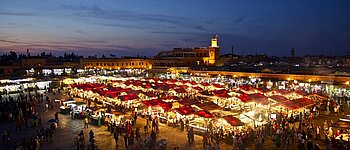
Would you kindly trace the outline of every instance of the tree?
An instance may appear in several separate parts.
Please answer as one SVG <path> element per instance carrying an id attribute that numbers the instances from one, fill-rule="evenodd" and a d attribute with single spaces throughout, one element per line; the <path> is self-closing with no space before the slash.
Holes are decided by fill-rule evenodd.
<path id="1" fill-rule="evenodd" d="M 17 55 L 16 52 L 12 51 L 10 51 L 10 59 L 12 60 L 16 60 L 17 59 Z"/>

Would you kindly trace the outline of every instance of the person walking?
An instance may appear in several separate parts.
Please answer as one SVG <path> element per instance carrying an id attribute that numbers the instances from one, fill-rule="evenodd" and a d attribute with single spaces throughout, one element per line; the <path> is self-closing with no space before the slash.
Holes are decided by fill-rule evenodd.
<path id="1" fill-rule="evenodd" d="M 88 128 L 88 117 L 85 117 L 84 120 L 84 128 Z"/>
<path id="2" fill-rule="evenodd" d="M 125 148 L 128 149 L 128 137 L 129 139 L 127 132 L 124 137 L 124 140 Z"/>
<path id="3" fill-rule="evenodd" d="M 191 133 L 190 132 L 192 131 L 188 131 L 187 133 L 188 143 L 191 144 Z"/>
<path id="4" fill-rule="evenodd" d="M 134 126 L 136 124 L 137 118 L 137 112 L 134 112 Z"/>
<path id="5" fill-rule="evenodd" d="M 89 141 L 92 142 L 94 138 L 94 132 L 91 130 L 90 129 L 89 136 Z"/>
<path id="6" fill-rule="evenodd" d="M 138 128 L 136 128 L 136 134 L 135 132 L 136 136 L 136 141 L 141 141 L 140 129 Z"/>
<path id="7" fill-rule="evenodd" d="M 316 139 L 321 139 L 320 132 L 321 128 L 320 130 L 320 126 L 317 126 L 316 131 Z"/>
<path id="8" fill-rule="evenodd" d="M 57 111 L 54 115 L 56 122 L 58 122 L 59 118 L 58 117 L 58 113 Z"/>
<path id="9" fill-rule="evenodd" d="M 116 145 L 116 150 L 118 147 L 118 141 L 119 135 L 118 137 L 119 134 L 117 130 L 115 133 L 114 131 L 114 137 Z"/>
<path id="10" fill-rule="evenodd" d="M 84 147 L 85 142 L 84 133 L 82 129 L 81 132 L 79 134 L 79 149 L 83 149 Z"/>

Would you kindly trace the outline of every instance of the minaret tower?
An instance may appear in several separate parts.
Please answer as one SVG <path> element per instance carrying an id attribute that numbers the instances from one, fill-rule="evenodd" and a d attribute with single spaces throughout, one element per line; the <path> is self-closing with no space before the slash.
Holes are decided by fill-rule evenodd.
<path id="1" fill-rule="evenodd" d="M 217 35 L 211 39 L 211 46 L 209 46 L 209 64 L 211 65 L 215 65 L 216 61 L 220 59 L 220 47 L 218 45 L 218 35 Z"/>

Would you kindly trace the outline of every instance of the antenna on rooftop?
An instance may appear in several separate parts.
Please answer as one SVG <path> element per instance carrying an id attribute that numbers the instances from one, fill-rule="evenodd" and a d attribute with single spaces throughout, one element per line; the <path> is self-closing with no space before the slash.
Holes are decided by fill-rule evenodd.
<path id="1" fill-rule="evenodd" d="M 231 50 L 231 54 L 233 58 L 234 45 L 232 45 Z"/>

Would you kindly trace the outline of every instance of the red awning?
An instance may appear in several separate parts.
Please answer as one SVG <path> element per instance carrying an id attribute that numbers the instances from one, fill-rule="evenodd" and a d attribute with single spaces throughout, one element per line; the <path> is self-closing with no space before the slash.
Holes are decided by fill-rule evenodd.
<path id="1" fill-rule="evenodd" d="M 290 100 L 285 97 L 280 95 L 275 95 L 268 97 L 278 102 L 282 102 Z"/>
<path id="2" fill-rule="evenodd" d="M 168 96 L 164 99 L 169 100 L 179 100 L 180 98 L 176 96 Z"/>
<path id="3" fill-rule="evenodd" d="M 152 92 L 144 92 L 142 93 L 148 97 L 156 97 L 156 94 Z"/>
<path id="4" fill-rule="evenodd" d="M 203 110 L 199 110 L 201 111 L 197 111 L 195 114 L 201 117 L 208 118 L 212 118 L 213 116 L 209 111 Z"/>
<path id="5" fill-rule="evenodd" d="M 239 96 L 238 97 L 242 102 L 246 103 L 251 102 L 255 102 L 260 104 L 265 105 L 269 104 L 269 102 L 267 98 L 267 97 L 262 94 L 258 93 L 254 93 L 256 94 L 242 94 Z"/>
<path id="6" fill-rule="evenodd" d="M 214 87 L 219 88 L 223 88 L 223 85 L 219 84 L 212 84 Z"/>
<path id="7" fill-rule="evenodd" d="M 187 93 L 187 91 L 183 88 L 178 88 L 174 89 L 177 93 Z"/>
<path id="8" fill-rule="evenodd" d="M 189 82 L 191 85 L 196 85 L 197 83 L 193 81 Z"/>
<path id="9" fill-rule="evenodd" d="M 197 106 L 202 109 L 210 111 L 211 110 L 219 110 L 222 108 L 216 104 L 212 102 L 208 102 L 206 103 L 202 103 L 194 104 Z"/>
<path id="10" fill-rule="evenodd" d="M 278 89 L 280 90 L 275 90 L 276 92 L 282 94 L 282 95 L 287 94 L 292 92 L 284 89 Z"/>
<path id="11" fill-rule="evenodd" d="M 195 87 L 192 88 L 198 91 L 200 91 L 204 90 L 200 87 L 197 86 Z"/>
<path id="12" fill-rule="evenodd" d="M 212 91 L 216 94 L 219 94 L 228 93 L 228 90 L 224 89 L 220 90 L 216 90 Z"/>
<path id="13" fill-rule="evenodd" d="M 167 111 L 171 109 L 172 107 L 172 103 L 168 103 L 163 101 L 160 99 L 155 99 L 151 100 L 146 100 L 141 102 L 148 107 L 153 107 L 158 106 L 162 107 L 164 111 Z"/>
<path id="14" fill-rule="evenodd" d="M 124 95 L 118 96 L 118 100 L 119 99 L 122 101 L 134 100 L 140 98 L 135 94 L 127 94 L 129 95 Z"/>
<path id="15" fill-rule="evenodd" d="M 73 88 L 83 89 L 85 91 L 89 91 L 93 89 L 98 88 L 105 87 L 106 85 L 104 84 L 90 83 L 86 84 L 74 84 L 70 86 Z"/>
<path id="16" fill-rule="evenodd" d="M 215 90 L 212 92 L 216 95 L 214 96 L 220 97 L 227 98 L 231 97 L 228 95 L 228 90 L 224 89 L 220 90 Z"/>
<path id="17" fill-rule="evenodd" d="M 224 119 L 230 124 L 233 126 L 242 126 L 245 124 L 238 118 L 234 117 L 231 115 L 227 116 L 224 116 L 223 119 Z"/>
<path id="18" fill-rule="evenodd" d="M 183 106 L 179 108 L 176 108 L 175 110 L 182 115 L 189 115 L 193 113 L 193 109 L 191 107 L 186 105 L 187 106 Z"/>
<path id="19" fill-rule="evenodd" d="M 245 90 L 243 91 L 248 91 L 253 89 L 253 87 L 248 85 L 243 85 L 239 87 L 241 88 L 239 89 Z"/>
<path id="20" fill-rule="evenodd" d="M 304 96 L 309 95 L 304 91 L 299 90 L 294 93 L 296 93 L 301 95 Z"/>
<path id="21" fill-rule="evenodd" d="M 192 105 L 200 103 L 196 100 L 187 98 L 182 99 L 184 100 L 178 101 L 181 105 Z"/>
<path id="22" fill-rule="evenodd" d="M 282 102 L 279 104 L 287 108 L 292 110 L 301 108 L 306 107 L 308 107 L 316 103 L 312 100 L 307 98 L 298 98 L 300 99 L 296 99 L 289 101 Z"/>
<path id="23" fill-rule="evenodd" d="M 206 82 L 202 82 L 201 85 L 204 86 L 209 86 L 210 84 Z"/>

